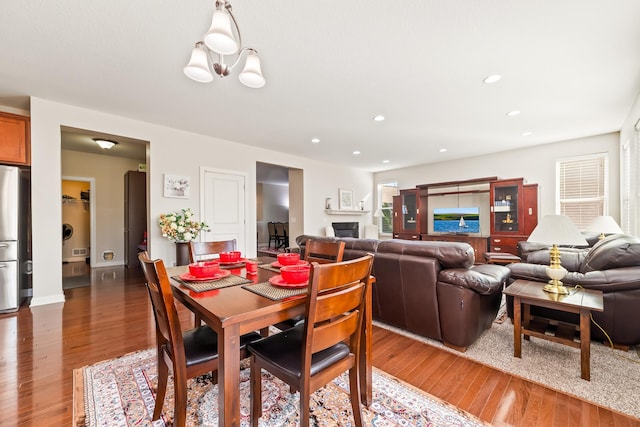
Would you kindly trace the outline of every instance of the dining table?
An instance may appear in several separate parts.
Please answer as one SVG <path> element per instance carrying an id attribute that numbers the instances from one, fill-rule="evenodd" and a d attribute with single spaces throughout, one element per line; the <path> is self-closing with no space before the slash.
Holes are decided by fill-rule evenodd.
<path id="1" fill-rule="evenodd" d="M 218 347 L 219 359 L 218 372 L 219 426 L 240 426 L 240 336 L 252 331 L 260 331 L 265 336 L 270 326 L 305 313 L 306 305 L 306 287 L 297 290 L 297 295 L 287 296 L 289 289 L 279 290 L 268 281 L 273 278 L 276 282 L 279 272 L 275 258 L 269 257 L 252 258 L 258 262 L 257 274 L 248 273 L 243 261 L 228 267 L 229 275 L 239 283 L 215 289 L 203 290 L 180 278 L 189 273 L 188 266 L 169 267 L 167 271 L 171 281 L 174 297 L 210 327 L 218 334 Z M 372 400 L 372 342 L 371 285 L 366 294 L 365 309 L 361 334 L 361 345 L 359 365 L 362 404 L 369 406 Z M 285 293 L 284 298 L 277 298 L 278 293 Z M 262 294 L 257 293 L 260 289 Z"/>

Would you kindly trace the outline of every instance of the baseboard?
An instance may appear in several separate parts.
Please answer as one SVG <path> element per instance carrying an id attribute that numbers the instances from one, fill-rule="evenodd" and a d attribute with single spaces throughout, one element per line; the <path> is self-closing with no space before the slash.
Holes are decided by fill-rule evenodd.
<path id="1" fill-rule="evenodd" d="M 65 303 L 65 297 L 63 293 L 56 295 L 52 295 L 44 297 L 32 297 L 30 304 L 31 307 L 39 306 L 44 305 L 56 303 Z"/>

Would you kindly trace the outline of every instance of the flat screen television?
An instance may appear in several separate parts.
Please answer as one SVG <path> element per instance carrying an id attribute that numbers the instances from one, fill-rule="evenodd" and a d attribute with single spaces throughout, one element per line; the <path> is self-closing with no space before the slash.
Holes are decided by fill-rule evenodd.
<path id="1" fill-rule="evenodd" d="M 437 233 L 456 233 L 460 234 L 475 233 L 480 233 L 479 207 L 475 207 L 457 208 L 433 208 L 433 231 Z"/>

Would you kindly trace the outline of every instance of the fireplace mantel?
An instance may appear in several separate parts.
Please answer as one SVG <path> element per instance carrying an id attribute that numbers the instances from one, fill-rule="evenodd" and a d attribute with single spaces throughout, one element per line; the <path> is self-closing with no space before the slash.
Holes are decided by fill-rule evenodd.
<path id="1" fill-rule="evenodd" d="M 369 210 L 354 210 L 338 209 L 340 210 L 332 209 L 325 209 L 325 213 L 329 215 L 361 215 L 366 214 L 370 212 Z"/>

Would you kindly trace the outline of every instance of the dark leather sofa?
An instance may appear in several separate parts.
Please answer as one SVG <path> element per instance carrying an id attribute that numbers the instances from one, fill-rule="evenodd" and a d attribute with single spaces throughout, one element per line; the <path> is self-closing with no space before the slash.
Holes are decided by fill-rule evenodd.
<path id="1" fill-rule="evenodd" d="M 498 265 L 474 265 L 474 252 L 472 247 L 466 243 L 342 238 L 301 235 L 295 239 L 302 257 L 307 239 L 345 242 L 344 260 L 353 259 L 371 253 L 375 254 L 373 269 L 376 282 L 372 289 L 373 319 L 427 337 L 441 341 L 449 347 L 463 351 L 491 326 L 499 308 L 503 289 L 509 275 L 509 269 Z"/>
<path id="2" fill-rule="evenodd" d="M 591 248 L 581 249 L 569 249 L 561 248 L 561 264 L 569 271 L 562 282 L 569 287 L 579 285 L 585 288 L 603 291 L 604 312 L 593 312 L 593 318 L 606 332 L 617 346 L 631 346 L 640 344 L 640 238 L 628 235 L 618 234 L 608 236 L 594 244 Z M 548 249 L 527 251 L 526 263 L 514 263 L 507 266 L 511 271 L 510 283 L 517 279 L 522 279 L 546 282 L 548 279 L 545 270 L 549 263 Z M 577 322 L 577 316 L 532 306 L 530 314 L 558 320 Z M 604 334 L 597 326 L 591 326 L 592 338 L 602 341 L 607 340 Z M 512 300 L 510 297 L 507 304 L 509 317 L 513 319 Z"/>

